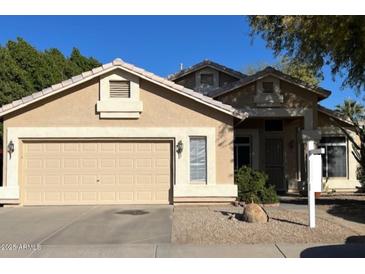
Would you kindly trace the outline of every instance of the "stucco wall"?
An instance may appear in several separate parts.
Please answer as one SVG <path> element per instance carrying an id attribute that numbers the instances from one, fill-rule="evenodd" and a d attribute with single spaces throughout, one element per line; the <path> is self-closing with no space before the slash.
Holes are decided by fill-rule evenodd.
<path id="1" fill-rule="evenodd" d="M 360 185 L 357 179 L 356 171 L 358 166 L 358 164 L 352 153 L 353 149 L 351 142 L 347 140 L 347 160 L 348 158 L 347 167 L 347 178 L 324 178 L 324 182 L 325 188 L 330 192 L 332 188 L 338 191 L 354 190 L 353 189 Z M 338 135 L 342 136 L 344 135 L 338 127 L 338 126 L 327 114 L 320 112 L 318 114 L 318 126 L 321 131 L 322 136 L 325 135 L 330 136 L 334 136 Z M 340 125 L 352 132 L 348 124 L 341 122 L 337 120 Z M 353 138 L 359 143 L 359 139 L 353 132 L 352 134 Z"/>
<path id="2" fill-rule="evenodd" d="M 294 108 L 303 107 L 307 107 L 314 108 L 317 104 L 317 96 L 311 92 L 289 83 L 284 81 L 280 81 L 280 86 L 281 94 L 284 98 L 283 107 Z M 239 88 L 233 91 L 218 97 L 217 99 L 222 101 L 235 107 L 243 107 L 247 106 L 252 107 L 256 107 L 254 102 L 254 98 L 256 94 L 256 82 L 247 85 Z"/>
<path id="3" fill-rule="evenodd" d="M 139 119 L 100 119 L 99 115 L 96 111 L 95 106 L 99 98 L 99 80 L 95 79 L 88 82 L 59 95 L 56 95 L 51 98 L 41 101 L 9 115 L 4 118 L 4 132 L 10 127 L 176 127 L 214 127 L 216 131 L 216 184 L 233 184 L 233 132 L 232 128 L 233 124 L 233 117 L 203 105 L 151 83 L 143 80 L 140 81 L 140 98 L 144 105 L 144 109 Z M 7 143 L 6 137 L 3 143 Z"/>

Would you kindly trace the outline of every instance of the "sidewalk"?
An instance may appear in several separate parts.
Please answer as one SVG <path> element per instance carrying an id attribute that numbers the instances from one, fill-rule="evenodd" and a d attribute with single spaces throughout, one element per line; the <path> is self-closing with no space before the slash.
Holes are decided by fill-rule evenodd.
<path id="1" fill-rule="evenodd" d="M 286 258 L 315 257 L 324 258 L 328 257 L 333 258 L 351 257 L 365 258 L 365 244 L 329 244 L 325 245 L 315 244 L 266 244 L 244 245 L 212 245 L 208 246 L 194 245 L 154 244 L 124 244 L 116 245 L 111 244 L 107 245 L 58 245 L 42 245 L 40 250 L 31 251 L 8 251 L 0 250 L 0 257 L 90 257 L 113 257 L 126 258 L 130 257 L 139 258 Z"/>

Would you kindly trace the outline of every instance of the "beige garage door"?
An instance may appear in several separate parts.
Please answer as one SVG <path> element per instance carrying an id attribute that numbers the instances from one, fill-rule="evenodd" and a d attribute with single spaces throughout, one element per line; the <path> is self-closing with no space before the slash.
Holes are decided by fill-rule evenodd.
<path id="1" fill-rule="evenodd" d="M 23 205 L 55 205 L 60 204 L 64 205 L 87 204 L 165 204 L 169 203 L 171 184 L 171 143 L 167 141 L 122 141 L 118 142 L 100 141 L 41 141 L 24 141 L 22 149 L 22 160 L 21 171 L 22 175 L 21 190 Z"/>

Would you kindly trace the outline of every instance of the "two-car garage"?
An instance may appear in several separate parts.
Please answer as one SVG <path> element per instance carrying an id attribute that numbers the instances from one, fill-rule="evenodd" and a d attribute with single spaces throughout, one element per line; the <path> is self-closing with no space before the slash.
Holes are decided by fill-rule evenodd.
<path id="1" fill-rule="evenodd" d="M 233 178 L 233 156 L 232 149 L 235 119 L 245 120 L 247 114 L 232 107 L 139 68 L 117 59 L 112 62 L 0 107 L 0 119 L 3 125 L 3 179 L 0 185 L 0 205 L 68 205 L 161 204 L 233 201 L 238 193 Z"/>
<path id="2" fill-rule="evenodd" d="M 172 140 L 81 140 L 35 140 L 29 141 L 23 140 L 20 165 L 21 171 L 21 200 L 24 205 L 61 205 L 98 204 L 166 204 L 171 203 L 172 191 Z"/>

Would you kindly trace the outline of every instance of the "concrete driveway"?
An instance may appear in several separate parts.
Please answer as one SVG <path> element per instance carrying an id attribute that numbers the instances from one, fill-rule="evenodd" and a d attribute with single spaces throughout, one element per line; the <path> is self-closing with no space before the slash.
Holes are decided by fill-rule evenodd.
<path id="1" fill-rule="evenodd" d="M 64 206 L 0 208 L 0 257 L 24 257 L 41 255 L 52 256 L 52 250 L 57 247 L 65 250 L 67 256 L 67 250 L 93 250 L 92 246 L 108 246 L 109 253 L 114 248 L 123 245 L 144 247 L 142 245 L 153 246 L 157 244 L 163 244 L 170 243 L 171 239 L 172 217 L 172 206 L 123 206 L 112 206 Z M 97 258 L 99 252 L 93 253 Z M 69 257 L 73 256 L 68 252 Z"/>

